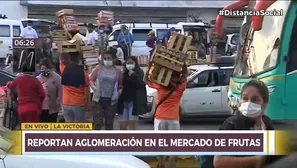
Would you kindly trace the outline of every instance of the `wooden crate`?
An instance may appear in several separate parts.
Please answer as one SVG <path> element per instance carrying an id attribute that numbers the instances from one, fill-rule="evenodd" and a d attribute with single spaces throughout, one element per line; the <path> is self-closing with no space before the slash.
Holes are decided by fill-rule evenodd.
<path id="1" fill-rule="evenodd" d="M 148 79 L 151 83 L 152 82 L 165 86 L 168 86 L 170 82 L 172 76 L 173 70 L 167 68 L 162 66 L 155 63 L 153 63 L 152 66 L 149 67 L 149 69 L 148 74 L 149 72 Z"/>
<path id="2" fill-rule="evenodd" d="M 66 30 L 55 30 L 52 34 L 53 41 L 56 42 L 63 41 L 67 41 L 68 40 L 68 36 L 66 32 L 64 31 Z"/>
<path id="3" fill-rule="evenodd" d="M 179 34 L 175 32 L 173 32 L 169 40 L 167 48 L 173 50 L 181 52 L 185 54 L 187 53 L 188 49 L 189 45 L 190 46 L 192 39 L 192 37 Z"/>
<path id="4" fill-rule="evenodd" d="M 189 59 L 198 59 L 198 52 L 196 51 L 189 51 L 187 52 L 188 58 Z"/>
<path id="5" fill-rule="evenodd" d="M 66 41 L 62 41 L 64 42 L 55 43 L 57 44 L 58 52 L 61 53 L 79 52 L 81 51 L 80 47 L 80 43 L 79 42 L 75 42 L 73 43 Z"/>
<path id="6" fill-rule="evenodd" d="M 186 62 L 187 65 L 201 65 L 208 64 L 207 60 L 205 59 L 188 59 Z"/>
<path id="7" fill-rule="evenodd" d="M 102 10 L 98 13 L 98 17 L 96 18 L 99 22 L 100 23 L 104 23 L 113 25 L 114 23 L 114 12 L 110 11 Z"/>
<path id="8" fill-rule="evenodd" d="M 153 54 L 152 59 L 153 62 L 168 68 L 173 70 L 176 71 L 180 72 L 185 61 L 187 57 L 187 55 L 180 52 L 168 49 L 167 49 L 163 46 L 158 45 L 155 50 Z"/>
<path id="9" fill-rule="evenodd" d="M 83 55 L 84 58 L 91 58 L 98 57 L 99 52 L 96 52 L 95 48 L 92 46 L 81 46 L 81 51 Z"/>
<path id="10" fill-rule="evenodd" d="M 74 12 L 73 9 L 64 9 L 60 10 L 56 12 L 56 16 L 61 17 L 59 16 L 66 15 L 73 15 Z"/>

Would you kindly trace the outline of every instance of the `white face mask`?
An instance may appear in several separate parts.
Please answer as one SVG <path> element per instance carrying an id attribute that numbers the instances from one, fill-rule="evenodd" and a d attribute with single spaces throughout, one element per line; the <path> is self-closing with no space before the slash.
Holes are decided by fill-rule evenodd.
<path id="1" fill-rule="evenodd" d="M 31 26 L 26 26 L 30 29 L 33 27 Z"/>
<path id="2" fill-rule="evenodd" d="M 103 30 L 99 30 L 100 33 L 103 33 L 105 31 Z"/>
<path id="3" fill-rule="evenodd" d="M 243 115 L 250 118 L 255 118 L 261 115 L 262 111 L 262 109 L 261 105 L 250 102 L 244 102 L 246 103 L 242 103 L 238 109 L 242 114 Z"/>

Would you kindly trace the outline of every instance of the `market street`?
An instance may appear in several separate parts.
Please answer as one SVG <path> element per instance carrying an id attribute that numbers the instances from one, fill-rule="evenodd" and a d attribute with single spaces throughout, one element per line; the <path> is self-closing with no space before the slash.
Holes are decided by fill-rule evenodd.
<path id="1" fill-rule="evenodd" d="M 224 118 L 217 118 L 215 117 L 207 118 L 191 117 L 193 118 L 188 119 L 190 118 L 183 119 L 183 121 L 181 121 L 181 129 L 184 130 L 217 130 L 222 123 L 224 122 Z M 153 130 L 153 122 L 147 119 L 139 119 L 138 122 L 137 126 L 137 130 Z M 279 122 L 275 123 L 275 129 L 282 130 L 297 130 L 297 121 L 293 122 L 291 123 L 293 124 L 286 124 L 283 122 Z M 114 128 L 117 129 L 119 128 L 119 123 L 117 118 L 114 123 Z"/>

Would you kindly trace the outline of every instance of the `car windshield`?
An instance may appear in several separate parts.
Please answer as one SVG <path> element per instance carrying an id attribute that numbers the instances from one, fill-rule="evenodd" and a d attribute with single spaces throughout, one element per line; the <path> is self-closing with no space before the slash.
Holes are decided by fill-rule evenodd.
<path id="1" fill-rule="evenodd" d="M 279 17 L 271 16 L 265 16 L 263 22 L 262 29 L 258 31 L 255 31 L 252 29 L 249 30 L 245 38 L 243 45 L 242 53 L 238 54 L 238 58 L 235 64 L 234 77 L 249 77 L 266 71 L 272 69 L 277 66 L 279 46 L 275 44 L 279 43 L 282 30 L 282 27 L 284 23 L 285 16 L 277 16 Z M 289 5 L 285 3 L 280 3 L 277 1 L 266 10 L 284 9 L 284 14 Z"/>

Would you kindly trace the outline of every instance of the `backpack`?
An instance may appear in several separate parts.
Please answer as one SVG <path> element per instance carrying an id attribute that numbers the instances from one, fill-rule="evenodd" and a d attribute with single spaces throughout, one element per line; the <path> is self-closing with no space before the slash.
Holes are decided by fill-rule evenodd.
<path id="1" fill-rule="evenodd" d="M 248 120 L 247 120 L 239 114 L 230 117 L 225 120 L 223 124 L 219 127 L 219 130 L 249 130 L 250 128 L 250 124 Z M 210 155 L 203 155 L 201 156 L 197 156 L 196 159 L 199 165 L 199 168 L 214 168 L 213 163 L 214 156 Z M 263 118 L 263 122 L 264 122 L 266 126 L 266 130 L 274 130 L 272 123 L 272 122 L 268 117 L 264 115 Z"/>

